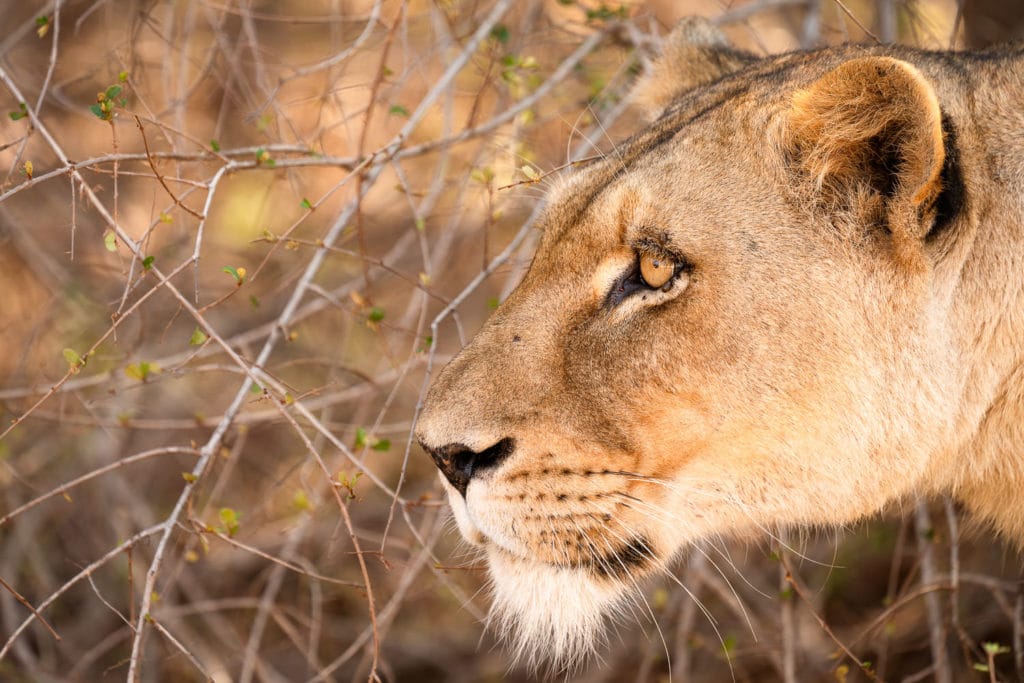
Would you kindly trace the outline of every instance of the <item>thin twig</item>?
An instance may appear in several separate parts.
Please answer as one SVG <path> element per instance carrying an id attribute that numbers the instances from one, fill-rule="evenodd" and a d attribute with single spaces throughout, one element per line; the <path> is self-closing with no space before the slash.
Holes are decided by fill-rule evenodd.
<path id="1" fill-rule="evenodd" d="M 836 4 L 864 33 L 877 43 L 882 43 L 883 41 L 862 23 L 846 5 L 842 0 L 833 0 Z"/>
<path id="2" fill-rule="evenodd" d="M 194 449 L 182 447 L 163 447 L 156 449 L 148 450 L 126 458 L 121 459 L 64 483 L 57 487 L 23 504 L 0 517 L 0 527 L 2 527 L 13 518 L 49 499 L 66 493 L 81 484 L 107 473 L 138 462 L 144 461 L 159 455 L 172 454 L 181 454 L 198 455 Z"/>
<path id="3" fill-rule="evenodd" d="M 780 635 L 782 646 L 782 674 L 784 683 L 797 683 L 797 659 L 796 650 L 797 638 L 793 596 L 791 584 L 793 583 L 788 566 L 788 538 L 784 531 L 779 533 L 780 547 L 776 550 L 781 560 L 779 564 L 779 585 L 781 596 L 779 603 Z"/>
<path id="4" fill-rule="evenodd" d="M 337 586 L 365 589 L 365 585 L 350 581 L 343 580 L 308 571 L 301 567 L 270 554 L 250 545 L 241 542 L 227 534 L 208 527 L 198 520 L 190 520 L 196 533 L 211 535 L 234 547 L 267 560 L 283 568 L 315 580 Z"/>
<path id="5" fill-rule="evenodd" d="M 952 675 L 946 649 L 946 632 L 938 594 L 930 593 L 924 597 L 929 628 L 929 639 L 936 683 L 952 683 Z M 921 569 L 921 582 L 925 585 L 935 582 L 937 572 L 933 538 L 935 533 L 926 503 L 920 501 L 915 510 L 915 526 Z"/>
<path id="6" fill-rule="evenodd" d="M 863 665 L 861 661 L 835 634 L 824 619 L 815 610 L 812 603 L 799 583 L 795 578 L 785 559 L 781 559 L 786 571 L 785 580 L 806 605 L 811 614 L 818 623 L 822 630 L 853 663 L 860 670 L 871 680 L 880 683 L 885 683 L 868 667 Z"/>
<path id="7" fill-rule="evenodd" d="M 38 619 L 51 634 L 56 641 L 61 641 L 61 637 L 29 601 L 1 577 L 0 578 L 0 585 L 10 593 Z"/>
<path id="8" fill-rule="evenodd" d="M 1024 680 L 1024 570 L 1018 580 L 1016 595 L 1015 607 L 1013 615 L 1013 647 L 1015 667 L 1017 674 L 1019 680 Z"/>
<path id="9" fill-rule="evenodd" d="M 39 604 L 33 614 L 24 620 L 10 635 L 4 645 L 0 650 L 0 659 L 1 661 L 21 634 L 37 617 L 37 615 L 85 578 L 114 558 L 121 554 L 124 550 L 155 534 L 160 530 L 160 526 L 152 526 L 130 537 L 83 569 L 78 574 L 67 580 L 54 592 Z"/>
<path id="10" fill-rule="evenodd" d="M 139 116 L 135 115 L 134 119 L 139 130 L 145 150 L 146 158 L 154 174 L 161 185 L 177 206 L 196 218 L 201 220 L 205 217 L 189 207 L 183 204 L 169 187 L 155 165 L 148 143 L 144 128 Z"/>
<path id="11" fill-rule="evenodd" d="M 567 168 L 574 167 L 598 160 L 602 159 L 603 155 L 594 155 L 579 160 L 575 160 L 562 164 L 542 173 L 537 175 L 537 177 L 515 182 L 498 187 L 497 190 L 504 190 L 522 185 L 532 185 L 540 183 L 549 176 Z"/>

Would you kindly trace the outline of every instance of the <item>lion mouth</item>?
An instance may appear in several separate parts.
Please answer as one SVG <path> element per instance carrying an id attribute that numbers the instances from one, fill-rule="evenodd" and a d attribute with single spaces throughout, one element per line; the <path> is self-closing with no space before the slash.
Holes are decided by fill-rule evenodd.
<path id="1" fill-rule="evenodd" d="M 460 497 L 450 496 L 451 507 L 463 539 L 472 545 L 492 552 L 496 551 L 523 564 L 544 566 L 563 571 L 587 574 L 591 579 L 621 582 L 646 574 L 660 562 L 650 537 L 636 529 L 623 526 L 611 527 L 607 521 L 585 527 L 549 526 L 539 529 L 526 525 L 505 522 L 505 515 L 481 518 L 471 512 L 473 506 Z"/>
<path id="2" fill-rule="evenodd" d="M 602 555 L 596 556 L 585 564 L 584 568 L 600 577 L 608 579 L 621 580 L 646 570 L 653 562 L 655 555 L 650 543 L 645 537 L 637 535 L 623 545 Z"/>
<path id="3" fill-rule="evenodd" d="M 569 560 L 563 560 L 540 557 L 524 548 L 511 547 L 484 536 L 481 546 L 488 547 L 494 552 L 502 553 L 521 563 L 545 566 L 558 570 L 581 572 L 594 579 L 621 583 L 647 573 L 657 562 L 657 557 L 651 543 L 645 536 L 636 535 L 620 545 L 601 552 L 594 546 L 584 550 L 576 557 Z"/>

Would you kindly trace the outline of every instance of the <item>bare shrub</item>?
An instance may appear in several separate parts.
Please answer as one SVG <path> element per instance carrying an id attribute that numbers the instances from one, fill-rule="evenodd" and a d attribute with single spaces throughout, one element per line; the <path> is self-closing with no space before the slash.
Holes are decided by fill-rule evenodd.
<path id="1" fill-rule="evenodd" d="M 937 48 L 956 44 L 963 18 L 980 27 L 989 15 L 972 4 L 962 18 L 954 0 L 599 2 L 595 0 L 283 1 L 54 0 L 3 6 L 1 35 L 0 338 L 0 678 L 7 680 L 443 680 L 496 680 L 505 675 L 505 659 L 479 625 L 488 608 L 482 573 L 454 536 L 432 465 L 412 442 L 411 428 L 430 375 L 458 350 L 521 276 L 537 239 L 532 223 L 545 180 L 589 156 L 606 153 L 637 125 L 627 90 L 667 27 L 685 13 L 712 15 L 743 48 L 767 52 L 853 40 L 899 40 Z M 577 680 L 729 680 L 970 680 L 976 664 L 1002 680 L 1024 676 L 1019 558 L 982 536 L 962 539 L 954 507 L 941 503 L 837 533 L 766 541 L 763 548 L 709 542 L 679 563 L 677 574 L 646 586 L 635 624 L 623 624 L 604 658 Z"/>

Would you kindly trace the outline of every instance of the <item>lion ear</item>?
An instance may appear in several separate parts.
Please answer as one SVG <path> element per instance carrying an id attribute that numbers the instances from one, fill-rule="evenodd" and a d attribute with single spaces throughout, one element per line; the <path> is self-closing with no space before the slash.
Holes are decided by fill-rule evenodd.
<path id="1" fill-rule="evenodd" d="M 787 141 L 790 157 L 795 160 L 801 174 L 813 181 L 812 189 L 827 207 L 855 210 L 854 204 L 872 204 L 875 216 L 894 234 L 922 237 L 942 187 L 942 173 L 945 157 L 941 111 L 934 89 L 912 64 L 886 57 L 866 57 L 845 62 L 793 96 L 787 123 Z"/>
<path id="2" fill-rule="evenodd" d="M 662 42 L 661 55 L 650 65 L 633 90 L 633 99 L 644 108 L 650 118 L 654 119 L 680 95 L 699 86 L 708 84 L 740 69 L 757 58 L 753 55 L 732 48 L 723 33 L 709 21 L 700 17 L 687 17 L 680 21 Z"/>

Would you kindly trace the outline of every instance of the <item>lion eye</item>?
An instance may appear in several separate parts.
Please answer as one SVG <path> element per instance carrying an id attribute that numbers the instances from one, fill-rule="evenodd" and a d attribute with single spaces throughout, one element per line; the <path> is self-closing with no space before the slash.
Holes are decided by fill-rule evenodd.
<path id="1" fill-rule="evenodd" d="M 660 256 L 656 256 L 648 254 L 641 254 L 639 258 L 639 264 L 640 274 L 644 284 L 653 289 L 659 289 L 666 285 L 676 273 L 677 265 L 673 260 Z"/>

